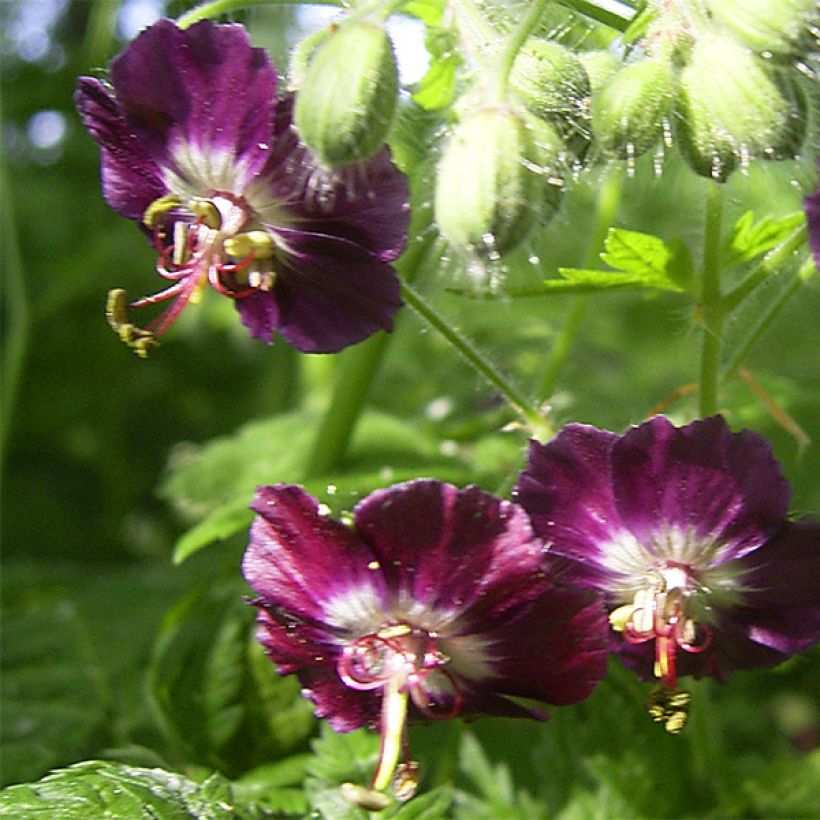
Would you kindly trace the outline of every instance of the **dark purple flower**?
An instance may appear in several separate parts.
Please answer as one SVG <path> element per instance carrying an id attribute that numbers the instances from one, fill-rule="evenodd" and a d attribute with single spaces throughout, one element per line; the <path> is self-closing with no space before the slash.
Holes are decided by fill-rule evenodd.
<path id="1" fill-rule="evenodd" d="M 187 302 L 198 299 L 207 284 L 235 300 L 242 319 L 252 335 L 269 343 L 277 331 L 293 346 L 305 352 L 334 352 L 392 325 L 392 317 L 401 304 L 399 283 L 391 264 L 404 249 L 409 216 L 406 179 L 391 163 L 387 149 L 341 175 L 323 170 L 299 140 L 292 123 L 292 96 L 277 96 L 277 73 L 264 50 L 251 47 L 246 30 L 240 25 L 217 25 L 205 20 L 183 31 L 164 19 L 143 32 L 111 63 L 110 84 L 88 77 L 81 78 L 75 98 L 84 124 L 102 148 L 102 182 L 105 199 L 117 212 L 140 223 L 152 237 L 158 253 L 157 272 L 171 284 L 162 292 L 130 304 L 134 308 L 173 298 L 171 306 L 144 330 L 128 323 L 123 291 L 113 291 L 109 300 L 109 319 L 122 338 L 143 355 L 170 326 Z"/>
<path id="2" fill-rule="evenodd" d="M 485 714 L 544 718 L 543 712 L 525 708 L 502 695 L 518 696 L 564 705 L 586 698 L 604 673 L 607 652 L 606 617 L 595 592 L 558 587 L 541 568 L 542 546 L 522 508 L 471 487 L 463 490 L 432 480 L 416 480 L 375 492 L 356 505 L 351 528 L 325 515 L 317 501 L 297 486 L 260 487 L 252 507 L 257 512 L 244 561 L 244 576 L 259 596 L 258 637 L 281 674 L 297 673 L 317 711 L 336 731 L 349 731 L 365 725 L 381 728 L 383 753 L 372 787 L 380 790 L 385 787 L 399 757 L 409 705 L 417 717 L 434 719 Z"/>
<path id="3" fill-rule="evenodd" d="M 646 678 L 654 677 L 674 689 L 678 674 L 723 677 L 733 669 L 771 666 L 817 642 L 820 635 L 820 524 L 787 522 L 790 489 L 765 439 L 752 431 L 732 433 L 720 415 L 678 429 L 660 415 L 620 435 L 573 423 L 547 444 L 531 443 L 528 465 L 516 488 L 517 497 L 565 573 L 564 581 L 604 592 L 621 658 Z"/>

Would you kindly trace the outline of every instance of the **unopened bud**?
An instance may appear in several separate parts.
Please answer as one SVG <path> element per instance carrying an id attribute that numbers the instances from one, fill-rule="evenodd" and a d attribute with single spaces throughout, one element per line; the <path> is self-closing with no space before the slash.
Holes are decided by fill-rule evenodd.
<path id="1" fill-rule="evenodd" d="M 728 36 L 709 34 L 699 39 L 692 52 L 690 63 L 681 73 L 675 132 L 677 144 L 684 158 L 697 173 L 723 182 L 738 164 L 753 158 L 777 159 L 794 156 L 799 149 L 805 134 L 806 122 L 805 99 L 792 78 L 774 73 L 753 53 Z"/>
<path id="2" fill-rule="evenodd" d="M 672 67 L 665 58 L 647 58 L 625 66 L 608 80 L 592 101 L 592 131 L 598 146 L 604 155 L 622 159 L 633 158 L 646 152 L 656 144 L 673 106 L 675 85 Z"/>
<path id="3" fill-rule="evenodd" d="M 302 139 L 325 166 L 334 168 L 368 158 L 378 151 L 384 143 L 392 122 L 398 98 L 398 72 L 392 44 L 384 28 L 371 23 L 360 22 L 341 26 L 321 45 L 311 60 L 295 102 L 294 121 Z"/>
<path id="4" fill-rule="evenodd" d="M 592 50 L 594 51 L 579 52 L 577 56 L 587 74 L 591 94 L 595 95 L 616 72 L 621 67 L 621 61 L 613 52 L 606 50 Z"/>
<path id="5" fill-rule="evenodd" d="M 787 57 L 796 57 L 817 47 L 820 24 L 820 4 L 815 0 L 707 0 L 707 6 L 712 16 L 734 35 L 740 42 L 764 56 Z"/>
<path id="6" fill-rule="evenodd" d="M 583 124 L 588 117 L 590 83 L 585 69 L 576 55 L 566 47 L 556 42 L 531 38 L 523 47 L 516 58 L 510 74 L 510 86 L 532 113 L 550 121 L 563 133 L 585 130 Z"/>
<path id="7" fill-rule="evenodd" d="M 459 123 L 448 141 L 438 167 L 435 196 L 435 218 L 442 233 L 454 247 L 494 255 L 502 255 L 523 240 L 533 223 L 535 215 L 534 202 L 538 189 L 538 178 L 532 168 L 533 150 L 528 131 L 522 119 L 509 109 L 502 107 L 488 107 L 478 111 Z"/>

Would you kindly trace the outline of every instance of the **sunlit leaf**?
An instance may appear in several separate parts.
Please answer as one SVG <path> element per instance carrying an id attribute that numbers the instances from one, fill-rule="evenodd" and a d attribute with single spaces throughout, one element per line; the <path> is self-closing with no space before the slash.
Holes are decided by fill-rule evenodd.
<path id="1" fill-rule="evenodd" d="M 728 267 L 738 265 L 751 260 L 768 252 L 787 239 L 798 229 L 805 225 L 805 216 L 801 211 L 782 217 L 767 216 L 755 222 L 753 211 L 746 211 L 737 221 L 727 239 L 724 264 Z"/>
<path id="2" fill-rule="evenodd" d="M 51 773 L 36 783 L 13 786 L 0 793 L 0 814 L 10 817 L 32 819 L 88 820 L 94 818 L 110 817 L 119 820 L 144 820 L 147 816 L 159 820 L 223 820 L 259 817 L 256 812 L 235 805 L 229 783 L 215 774 L 199 785 L 179 774 L 159 769 L 144 769 L 102 761 L 88 761 Z"/>

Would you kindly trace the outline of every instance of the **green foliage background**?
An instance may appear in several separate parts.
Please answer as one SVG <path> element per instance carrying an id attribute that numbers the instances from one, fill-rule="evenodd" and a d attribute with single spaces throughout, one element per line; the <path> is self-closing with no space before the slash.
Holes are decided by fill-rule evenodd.
<path id="1" fill-rule="evenodd" d="M 98 151 L 72 111 L 75 76 L 103 65 L 123 45 L 111 34 L 117 3 L 73 0 L 59 17 L 52 36 L 65 55 L 58 66 L 21 60 L 4 39 L 2 234 L 4 382 L 2 777 L 5 784 L 38 780 L 50 769 L 96 758 L 110 760 L 55 775 L 46 784 L 9 790 L 8 817 L 95 817 L 105 803 L 116 817 L 137 817 L 150 784 L 158 816 L 300 816 L 313 805 L 329 817 L 359 815 L 338 801 L 337 784 L 346 779 L 366 780 L 378 745 L 371 735 L 336 736 L 317 725 L 292 679 L 279 679 L 254 643 L 238 567 L 253 485 L 302 479 L 303 466 L 325 445 L 315 434 L 336 382 L 363 351 L 354 348 L 336 357 L 308 356 L 249 340 L 226 300 L 211 299 L 186 314 L 151 361 L 138 360 L 110 333 L 103 314 L 105 292 L 116 285 L 138 294 L 152 288 L 152 252 L 134 226 L 110 211 L 99 196 Z M 392 814 L 397 817 L 541 818 L 709 816 L 816 817 L 820 783 L 820 655 L 816 649 L 769 673 L 735 675 L 727 684 L 696 683 L 691 724 L 681 737 L 669 737 L 644 714 L 645 688 L 617 666 L 588 702 L 555 712 L 544 726 L 491 720 L 413 728 L 413 752 L 422 763 L 423 794 Z M 339 513 L 375 487 L 423 474 L 502 491 L 521 467 L 526 440 L 493 391 L 407 308 L 391 339 L 349 450 L 339 468 L 307 484 Z M 698 344 L 690 304 L 676 293 L 608 292 L 587 301 L 579 332 L 551 399 L 555 422 L 582 421 L 617 430 L 638 421 L 678 387 L 697 380 Z M 793 486 L 796 515 L 820 512 L 820 282 L 816 275 L 785 308 L 747 363 L 757 379 L 812 439 L 803 451 L 741 381 L 728 382 L 720 401 L 734 427 L 748 426 L 768 436 Z M 581 311 L 572 294 L 486 301 L 447 291 L 466 284 L 434 244 L 416 274 L 417 287 L 528 393 L 537 395 L 547 357 L 570 310 Z M 615 226 L 685 241 L 697 256 L 705 186 L 671 154 L 659 175 L 643 160 L 625 180 Z M 593 169 L 572 185 L 557 216 L 510 263 L 509 284 L 527 286 L 565 267 L 588 268 L 591 221 L 603 171 Z M 804 162 L 756 165 L 727 183 L 727 226 L 749 209 L 759 218 L 793 213 L 814 181 L 812 157 Z M 282 62 L 296 30 L 292 11 L 259 9 L 244 16 L 256 40 Z M 39 151 L 25 137 L 30 117 L 44 109 L 64 113 L 68 130 L 57 152 Z M 775 275 L 728 329 L 728 350 L 748 331 L 758 308 L 778 295 L 784 279 Z M 89 801 L 78 814 L 54 814 L 66 796 Z M 422 206 L 431 171 L 419 166 L 414 183 Z M 681 421 L 696 415 L 690 396 L 669 411 Z M 176 567 L 172 560 L 226 533 L 231 534 Z M 116 786 L 128 796 L 110 806 L 98 797 Z M 7 21 L 25 0 L 3 4 Z M 397 145 L 409 157 L 423 145 Z"/>

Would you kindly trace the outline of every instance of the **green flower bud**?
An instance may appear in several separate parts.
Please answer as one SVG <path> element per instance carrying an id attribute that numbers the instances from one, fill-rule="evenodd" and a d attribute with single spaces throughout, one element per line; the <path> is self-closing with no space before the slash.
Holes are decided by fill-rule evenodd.
<path id="1" fill-rule="evenodd" d="M 368 158 L 378 151 L 384 143 L 392 122 L 398 98 L 398 73 L 392 42 L 382 27 L 365 21 L 341 26 L 320 46 L 310 62 L 301 88 L 296 97 L 294 121 L 302 139 L 326 167 L 334 168 Z"/>
<path id="2" fill-rule="evenodd" d="M 778 159 L 795 156 L 805 135 L 806 121 L 805 99 L 792 78 L 774 73 L 761 60 L 731 37 L 708 33 L 698 40 L 692 52 L 690 64 L 681 72 L 675 131 L 677 145 L 687 163 L 699 174 L 723 181 L 739 163 L 752 158 Z"/>
<path id="3" fill-rule="evenodd" d="M 796 57 L 817 47 L 820 24 L 820 5 L 817 0 L 707 0 L 707 6 L 713 17 L 729 30 L 740 42 L 765 56 Z"/>
<path id="4" fill-rule="evenodd" d="M 577 56 L 588 76 L 591 95 L 595 96 L 621 66 L 621 61 L 613 52 L 606 50 L 596 50 L 592 51 L 579 52 Z"/>
<path id="5" fill-rule="evenodd" d="M 544 206 L 538 210 L 538 215 L 542 223 L 552 217 L 559 207 L 567 176 L 570 172 L 573 156 L 559 135 L 557 129 L 550 123 L 526 111 L 523 118 L 532 149 L 532 167 L 539 178 L 535 181 L 541 193 L 539 200 Z"/>
<path id="6" fill-rule="evenodd" d="M 639 156 L 653 147 L 657 142 L 672 108 L 674 98 L 675 82 L 671 66 L 667 60 L 656 58 L 648 58 L 623 67 L 604 85 L 592 101 L 592 128 L 594 137 L 602 153 L 606 156 L 624 159 Z"/>
<path id="7" fill-rule="evenodd" d="M 435 216 L 441 233 L 454 247 L 490 255 L 502 255 L 522 241 L 532 226 L 536 214 L 539 178 L 532 168 L 534 153 L 528 130 L 522 119 L 508 108 L 482 108 L 458 124 L 446 145 L 438 167 L 435 194 Z"/>
<path id="8" fill-rule="evenodd" d="M 561 133 L 572 133 L 586 129 L 583 124 L 588 117 L 588 107 L 590 92 L 590 83 L 585 69 L 576 55 L 567 48 L 555 42 L 530 38 L 515 59 L 509 78 L 510 86 L 532 113 L 554 123 Z"/>

